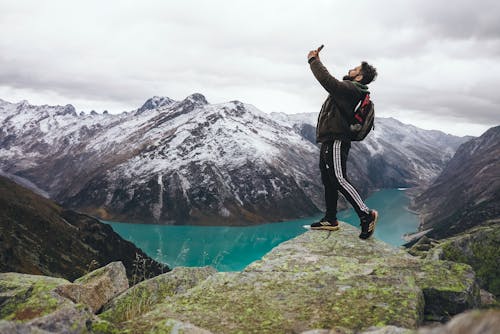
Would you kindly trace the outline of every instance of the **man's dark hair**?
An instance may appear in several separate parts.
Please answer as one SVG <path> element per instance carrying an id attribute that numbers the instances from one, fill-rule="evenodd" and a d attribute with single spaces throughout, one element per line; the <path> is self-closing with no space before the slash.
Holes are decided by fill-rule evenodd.
<path id="1" fill-rule="evenodd" d="M 363 84 L 368 84 L 375 80 L 376 76 L 377 78 L 377 73 L 376 69 L 365 61 L 362 61 L 361 66 L 361 70 L 363 77 L 363 78 L 360 82 Z"/>

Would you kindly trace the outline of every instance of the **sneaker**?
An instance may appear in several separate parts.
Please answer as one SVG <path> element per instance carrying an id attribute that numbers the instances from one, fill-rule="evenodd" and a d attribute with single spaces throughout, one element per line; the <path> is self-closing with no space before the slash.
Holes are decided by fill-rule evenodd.
<path id="1" fill-rule="evenodd" d="M 337 220 L 336 220 L 332 222 L 328 221 L 326 218 L 322 218 L 319 222 L 314 222 L 316 223 L 311 224 L 311 229 L 320 230 L 325 230 L 334 231 L 339 229 L 339 225 Z"/>
<path id="2" fill-rule="evenodd" d="M 368 216 L 362 218 L 361 221 L 361 232 L 359 236 L 359 238 L 363 239 L 367 239 L 371 237 L 373 235 L 378 218 L 378 212 L 375 210 L 370 210 L 370 212 Z"/>

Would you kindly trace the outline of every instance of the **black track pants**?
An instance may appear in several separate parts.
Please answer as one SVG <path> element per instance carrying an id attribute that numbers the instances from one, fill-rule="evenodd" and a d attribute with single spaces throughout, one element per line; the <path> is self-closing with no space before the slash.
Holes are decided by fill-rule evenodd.
<path id="1" fill-rule="evenodd" d="M 326 212 L 325 217 L 330 221 L 335 221 L 337 212 L 338 191 L 340 191 L 353 207 L 360 218 L 369 214 L 369 210 L 356 190 L 347 179 L 346 174 L 346 166 L 348 154 L 350 147 L 350 143 L 337 140 L 322 143 L 320 153 L 320 166 L 321 176 L 325 191 Z"/>

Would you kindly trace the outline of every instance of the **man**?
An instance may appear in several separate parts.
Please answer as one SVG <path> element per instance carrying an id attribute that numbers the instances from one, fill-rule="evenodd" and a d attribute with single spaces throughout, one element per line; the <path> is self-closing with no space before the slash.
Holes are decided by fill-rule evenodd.
<path id="1" fill-rule="evenodd" d="M 359 194 L 346 177 L 346 165 L 350 144 L 350 122 L 357 104 L 369 93 L 367 85 L 374 80 L 377 75 L 376 69 L 364 61 L 358 66 L 348 71 L 348 75 L 344 76 L 343 81 L 338 80 L 330 74 L 320 61 L 319 54 L 321 48 L 309 52 L 308 59 L 312 72 L 321 85 L 328 91 L 329 95 L 323 104 L 319 116 L 316 131 L 316 142 L 321 143 L 320 156 L 320 168 L 322 181 L 325 191 L 326 214 L 320 221 L 312 224 L 311 229 L 338 230 L 337 211 L 338 191 L 340 191 L 353 207 L 360 218 L 361 228 L 360 239 L 367 239 L 373 234 L 378 217 L 378 212 L 367 207 Z"/>

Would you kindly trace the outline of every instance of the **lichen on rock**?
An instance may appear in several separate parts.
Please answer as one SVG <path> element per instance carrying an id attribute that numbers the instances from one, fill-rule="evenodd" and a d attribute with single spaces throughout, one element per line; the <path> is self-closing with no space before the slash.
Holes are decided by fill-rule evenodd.
<path id="1" fill-rule="evenodd" d="M 104 307 L 104 311 L 99 315 L 102 319 L 106 319 L 118 323 L 134 318 L 150 310 L 157 304 L 162 302 L 166 297 L 185 292 L 218 271 L 211 267 L 190 268 L 186 267 L 177 267 L 172 271 L 141 282 L 126 291 L 115 298 Z"/>
<path id="2" fill-rule="evenodd" d="M 57 287 L 71 282 L 64 279 L 37 275 L 13 273 L 0 273 L 0 319 L 11 320 L 26 321 L 48 314 L 65 305 L 69 305 L 69 301 L 59 295 L 52 290 Z"/>
<path id="3" fill-rule="evenodd" d="M 83 303 L 90 306 L 93 312 L 97 312 L 100 308 L 118 294 L 126 290 L 129 286 L 125 268 L 121 262 L 113 262 L 103 267 L 95 270 L 69 284 L 61 285 L 56 288 L 56 292 L 65 297 L 77 303 Z"/>
<path id="4" fill-rule="evenodd" d="M 341 230 L 333 233 L 321 231 L 311 231 L 279 245 L 260 260 L 251 264 L 241 272 L 216 273 L 185 292 L 168 296 L 150 311 L 119 325 L 136 334 L 157 326 L 166 318 L 188 322 L 216 333 L 254 333 L 300 332 L 317 328 L 331 328 L 338 326 L 358 331 L 374 326 L 381 327 L 391 325 L 403 328 L 417 328 L 423 321 L 425 304 L 431 300 L 425 300 L 421 287 L 432 286 L 432 279 L 425 280 L 426 275 L 457 275 L 457 281 L 469 272 L 460 266 L 448 265 L 444 262 L 428 263 L 377 240 L 362 241 L 357 237 L 358 229 L 346 224 L 341 224 Z M 436 291 L 450 291 L 442 279 L 436 286 Z M 436 270 L 443 264 L 442 273 Z M 470 286 L 463 286 L 466 291 Z"/>
<path id="5" fill-rule="evenodd" d="M 473 228 L 453 237 L 441 240 L 440 243 L 430 250 L 427 256 L 429 258 L 434 258 L 438 257 L 451 261 L 469 264 L 473 268 L 476 273 L 478 281 L 481 287 L 492 293 L 498 298 L 500 297 L 500 264 L 499 260 L 500 256 L 500 221 L 496 220 L 477 227 Z"/>
<path id="6" fill-rule="evenodd" d="M 240 272 L 217 272 L 212 268 L 177 268 L 171 272 L 144 281 L 115 296 L 124 286 L 116 290 L 112 285 L 95 283 L 108 276 L 105 269 L 101 268 L 72 284 L 64 280 L 54 279 L 50 285 L 35 294 L 52 296 L 63 303 L 56 305 L 46 313 L 38 312 L 30 319 L 40 329 L 48 328 L 42 320 L 66 323 L 74 316 L 79 326 L 74 329 L 101 334 L 129 333 L 240 333 L 300 333 L 314 330 L 320 332 L 342 329 L 346 333 L 397 333 L 413 332 L 422 324 L 425 316 L 443 318 L 479 305 L 479 291 L 472 268 L 468 265 L 446 261 L 418 258 L 375 239 L 359 240 L 357 229 L 343 222 L 337 232 L 309 231 L 276 247 L 261 259 L 252 263 Z M 13 319 L 32 296 L 34 281 L 24 278 L 28 283 L 7 283 L 0 275 L 0 305 L 3 313 L 1 318 Z M 81 292 L 82 286 L 94 286 L 92 294 L 103 293 L 106 297 L 94 306 L 92 299 L 62 293 L 75 301 L 83 304 L 75 304 L 52 291 Z M 95 311 L 109 299 L 102 313 L 96 316 L 85 305 L 89 305 Z M 119 282 L 126 282 L 126 277 L 120 268 Z M 65 313 L 65 305 L 69 305 Z"/>

